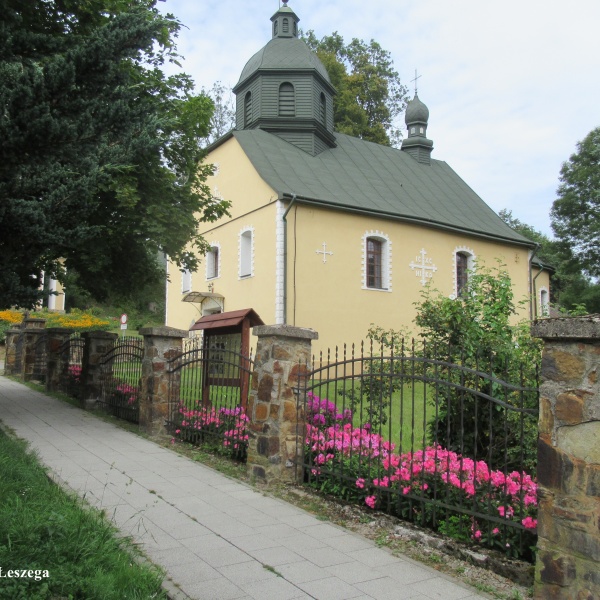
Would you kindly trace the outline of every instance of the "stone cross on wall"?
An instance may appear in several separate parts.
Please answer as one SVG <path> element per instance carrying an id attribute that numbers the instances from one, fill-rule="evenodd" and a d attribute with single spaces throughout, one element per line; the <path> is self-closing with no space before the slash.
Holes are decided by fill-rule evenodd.
<path id="1" fill-rule="evenodd" d="M 322 247 L 324 248 L 321 250 L 314 251 L 318 254 L 322 254 L 323 258 L 322 262 L 325 263 L 327 262 L 327 255 L 333 255 L 333 252 L 329 251 L 326 250 L 326 242 L 323 242 Z"/>
<path id="2" fill-rule="evenodd" d="M 409 264 L 410 268 L 414 271 L 417 277 L 421 277 L 421 282 L 424 287 L 427 284 L 429 279 L 433 278 L 433 273 L 437 271 L 437 267 L 433 264 L 432 259 L 426 257 L 427 253 L 423 247 L 419 254 L 415 257 L 415 261 Z"/>

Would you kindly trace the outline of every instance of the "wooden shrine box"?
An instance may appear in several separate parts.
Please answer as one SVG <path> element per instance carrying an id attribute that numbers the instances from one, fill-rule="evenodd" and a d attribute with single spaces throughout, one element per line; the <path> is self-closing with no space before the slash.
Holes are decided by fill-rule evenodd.
<path id="1" fill-rule="evenodd" d="M 251 366 L 250 347 L 250 331 L 253 326 L 265 324 L 253 309 L 244 309 L 240 310 L 207 315 L 202 317 L 191 327 L 190 331 L 203 331 L 202 353 L 203 361 L 202 394 L 203 406 L 211 405 L 210 392 L 210 386 L 228 386 L 240 388 L 240 401 L 245 410 L 248 396 Z"/>

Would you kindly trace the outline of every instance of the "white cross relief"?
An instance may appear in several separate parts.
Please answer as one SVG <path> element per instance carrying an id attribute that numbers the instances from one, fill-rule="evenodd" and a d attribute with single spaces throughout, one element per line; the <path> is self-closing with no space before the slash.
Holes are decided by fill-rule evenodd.
<path id="1" fill-rule="evenodd" d="M 325 263 L 327 262 L 327 255 L 333 255 L 333 252 L 329 251 L 326 250 L 326 242 L 323 242 L 322 247 L 324 248 L 321 250 L 317 250 L 316 253 L 318 254 L 322 254 L 323 258 L 322 262 Z"/>
<path id="2" fill-rule="evenodd" d="M 432 259 L 425 257 L 427 253 L 423 247 L 418 256 L 415 257 L 415 262 L 411 262 L 409 266 L 411 269 L 416 271 L 416 276 L 421 278 L 421 282 L 424 287 L 427 283 L 427 280 L 432 278 L 435 271 L 437 271 L 437 267 L 432 263 Z"/>

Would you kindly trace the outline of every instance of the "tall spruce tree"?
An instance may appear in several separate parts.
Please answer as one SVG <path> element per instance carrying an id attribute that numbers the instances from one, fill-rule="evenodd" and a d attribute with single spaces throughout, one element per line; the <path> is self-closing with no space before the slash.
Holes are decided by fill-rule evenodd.
<path id="1" fill-rule="evenodd" d="M 153 0 L 30 0 L 0 0 L 3 18 L 0 24 L 0 233 L 0 308 L 12 305 L 31 307 L 39 300 L 41 271 L 62 279 L 65 270 L 77 274 L 78 285 L 100 300 L 110 290 L 127 294 L 161 275 L 156 259 L 157 251 L 165 252 L 183 268 L 196 269 L 196 259 L 189 249 L 205 244 L 197 233 L 199 222 L 215 220 L 226 212 L 228 203 L 214 199 L 204 181 L 213 168 L 209 165 L 198 166 L 202 156 L 200 140 L 207 136 L 213 105 L 206 95 L 193 96 L 193 81 L 184 74 L 166 76 L 161 69 L 166 62 L 176 60 L 174 41 L 181 24 L 171 15 L 160 15 Z"/>

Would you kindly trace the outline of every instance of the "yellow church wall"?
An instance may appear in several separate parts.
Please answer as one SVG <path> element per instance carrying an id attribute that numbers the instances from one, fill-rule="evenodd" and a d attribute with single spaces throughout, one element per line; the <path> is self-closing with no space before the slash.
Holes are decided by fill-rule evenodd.
<path id="1" fill-rule="evenodd" d="M 211 245 L 219 248 L 219 275 L 214 278 L 207 278 L 207 260 L 202 256 L 199 270 L 191 275 L 191 290 L 202 292 L 210 291 L 222 295 L 224 311 L 229 311 L 246 308 L 253 308 L 267 325 L 275 323 L 276 237 L 276 203 L 270 203 L 237 218 L 223 222 L 204 232 L 203 236 Z M 170 278 L 167 293 L 167 325 L 187 330 L 201 315 L 199 304 L 182 302 L 181 274 L 174 265 L 169 264 Z M 252 247 L 251 276 L 240 277 L 240 234 L 245 231 L 252 231 L 253 242 Z M 201 308 L 205 309 L 216 308 L 212 300 L 206 300 Z"/>
<path id="2" fill-rule="evenodd" d="M 207 241 L 218 246 L 220 258 L 219 277 L 208 280 L 207 275 L 207 260 L 202 256 L 199 270 L 191 275 L 191 290 L 200 292 L 213 291 L 224 296 L 224 311 L 246 308 L 253 308 L 266 323 L 275 323 L 275 216 L 277 193 L 261 179 L 235 138 L 231 138 L 210 152 L 205 161 L 215 166 L 215 173 L 207 179 L 207 184 L 215 196 L 231 201 L 230 214 L 213 223 L 202 224 L 200 232 Z M 174 264 L 170 263 L 168 269 L 166 325 L 187 330 L 202 314 L 199 304 L 182 302 L 182 275 Z M 254 230 L 253 276 L 239 278 L 239 234 L 244 229 Z M 208 299 L 201 308 L 206 309 L 216 308 L 216 304 Z"/>
<path id="3" fill-rule="evenodd" d="M 213 164 L 215 168 L 215 173 L 207 179 L 207 184 L 215 196 L 232 202 L 229 216 L 224 217 L 219 221 L 201 226 L 201 234 L 212 229 L 217 225 L 228 223 L 250 212 L 277 200 L 278 195 L 259 175 L 235 138 L 230 138 L 207 155 L 205 162 Z"/>
<path id="4" fill-rule="evenodd" d="M 455 253 L 462 250 L 473 254 L 478 263 L 493 267 L 497 258 L 504 263 L 512 281 L 516 301 L 529 296 L 529 249 L 404 223 L 298 205 L 290 212 L 288 230 L 288 322 L 303 327 L 310 327 L 319 332 L 319 341 L 312 345 L 317 351 L 345 343 L 359 343 L 365 336 L 371 323 L 387 328 L 416 330 L 412 322 L 416 313 L 414 304 L 426 288 L 422 283 L 422 270 L 418 266 L 422 259 L 421 250 L 425 250 L 426 266 L 438 269 L 426 269 L 428 285 L 447 295 L 455 294 Z M 364 289 L 364 252 L 366 235 L 386 238 L 391 249 L 390 291 Z M 528 308 L 524 307 L 519 317 L 528 318 Z M 327 254 L 321 254 L 324 242 Z M 296 229 L 295 243 L 292 232 Z"/>

